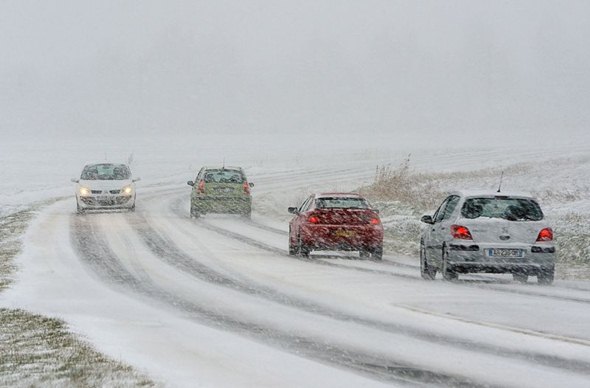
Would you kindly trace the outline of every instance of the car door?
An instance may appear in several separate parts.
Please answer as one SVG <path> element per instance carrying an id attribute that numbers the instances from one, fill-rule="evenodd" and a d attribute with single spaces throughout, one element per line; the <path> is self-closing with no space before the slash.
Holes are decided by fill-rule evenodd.
<path id="1" fill-rule="evenodd" d="M 436 263 L 440 263 L 442 248 L 444 243 L 450 235 L 451 217 L 459 201 L 460 197 L 457 195 L 449 195 L 443 202 L 434 214 L 433 219 L 434 223 L 428 227 L 424 240 L 425 248 L 426 246 L 427 257 L 430 262 Z"/>
<path id="2" fill-rule="evenodd" d="M 435 248 L 436 242 L 435 238 L 436 226 L 436 220 L 442 212 L 448 202 L 449 198 L 447 197 L 441 204 L 438 208 L 434 214 L 432 218 L 435 223 L 427 225 L 423 237 L 424 244 L 426 257 L 428 261 L 432 261 L 436 251 Z"/>
<path id="3" fill-rule="evenodd" d="M 452 195 L 447 198 L 447 202 L 444 208 L 437 216 L 434 222 L 434 230 L 432 233 L 432 240 L 434 241 L 433 248 L 433 262 L 441 264 L 442 260 L 442 249 L 446 242 L 448 242 L 451 238 L 451 227 L 456 217 L 453 216 L 458 203 L 459 203 L 460 197 L 456 195 Z"/>
<path id="4" fill-rule="evenodd" d="M 296 241 L 296 237 L 298 236 L 301 223 L 304 219 L 303 213 L 308 207 L 312 200 L 314 196 L 312 195 L 307 197 L 303 202 L 298 208 L 297 212 L 294 216 L 290 223 L 289 231 L 293 241 Z"/>

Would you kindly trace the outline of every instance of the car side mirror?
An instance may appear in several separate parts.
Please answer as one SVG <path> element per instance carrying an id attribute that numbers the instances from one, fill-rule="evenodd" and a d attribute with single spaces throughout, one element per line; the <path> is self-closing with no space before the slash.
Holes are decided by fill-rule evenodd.
<path id="1" fill-rule="evenodd" d="M 380 212 L 380 210 L 378 209 L 370 209 L 377 214 L 381 213 Z"/>
<path id="2" fill-rule="evenodd" d="M 298 208 L 296 207 L 289 207 L 288 210 L 289 213 L 294 214 L 298 214 Z"/>
<path id="3" fill-rule="evenodd" d="M 254 187 L 254 183 L 250 182 L 249 185 L 249 187 L 252 187 L 250 188 Z"/>
<path id="4" fill-rule="evenodd" d="M 75 183 L 79 183 L 79 179 L 73 178 L 71 178 L 71 182 Z"/>
<path id="5" fill-rule="evenodd" d="M 194 182 L 192 181 L 187 181 L 187 185 L 192 186 L 194 186 Z"/>
<path id="6" fill-rule="evenodd" d="M 131 181 L 133 182 L 136 182 L 141 180 L 141 178 L 139 177 L 135 178 Z"/>
<path id="7" fill-rule="evenodd" d="M 423 215 L 421 218 L 421 222 L 429 224 L 434 224 L 434 220 L 433 220 L 431 215 Z"/>

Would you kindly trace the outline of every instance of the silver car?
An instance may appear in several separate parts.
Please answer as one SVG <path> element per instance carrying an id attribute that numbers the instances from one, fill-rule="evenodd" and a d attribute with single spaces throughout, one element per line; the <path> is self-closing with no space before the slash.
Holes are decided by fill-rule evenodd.
<path id="1" fill-rule="evenodd" d="M 78 214 L 90 210 L 126 209 L 130 211 L 134 211 L 136 198 L 135 183 L 139 178 L 133 179 L 131 172 L 128 166 L 124 164 L 102 163 L 88 164 L 84 167 L 79 179 L 73 177 L 72 182 L 76 183 L 75 194 Z"/>
<path id="2" fill-rule="evenodd" d="M 430 280 L 435 278 L 437 272 L 441 272 L 444 279 L 449 280 L 457 279 L 459 273 L 481 272 L 494 273 L 512 273 L 515 280 L 525 283 L 530 275 L 536 276 L 539 284 L 549 284 L 553 283 L 556 252 L 552 230 L 545 220 L 544 215 L 537 201 L 528 194 L 513 194 L 494 192 L 460 192 L 452 192 L 442 203 L 434 215 L 424 215 L 420 221 L 428 224 L 422 234 L 420 245 L 421 274 L 424 279 Z"/>

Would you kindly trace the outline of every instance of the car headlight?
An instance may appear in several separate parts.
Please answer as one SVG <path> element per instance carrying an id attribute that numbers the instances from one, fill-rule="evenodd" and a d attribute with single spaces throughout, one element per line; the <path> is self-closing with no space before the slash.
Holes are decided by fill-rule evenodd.
<path id="1" fill-rule="evenodd" d="M 79 190 L 79 194 L 82 196 L 89 196 L 91 194 L 91 190 L 88 188 L 84 187 L 80 187 Z"/>
<path id="2" fill-rule="evenodd" d="M 128 195 L 132 194 L 133 190 L 133 187 L 131 186 L 126 186 L 120 191 L 124 194 Z"/>

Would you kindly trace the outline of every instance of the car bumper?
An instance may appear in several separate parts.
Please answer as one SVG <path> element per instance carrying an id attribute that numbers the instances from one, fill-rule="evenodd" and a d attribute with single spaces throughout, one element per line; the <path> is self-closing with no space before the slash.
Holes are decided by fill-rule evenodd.
<path id="1" fill-rule="evenodd" d="M 80 208 L 85 210 L 102 209 L 128 209 L 133 207 L 135 203 L 135 198 L 132 196 L 114 195 L 109 196 L 95 196 L 79 197 L 77 198 L 78 204 Z"/>
<path id="2" fill-rule="evenodd" d="M 238 214 L 249 213 L 251 210 L 251 197 L 242 198 L 228 197 L 197 197 L 192 199 L 192 206 L 200 213 L 221 213 Z"/>
<path id="3" fill-rule="evenodd" d="M 508 272 L 515 273 L 535 274 L 541 271 L 553 268 L 555 264 L 556 256 L 554 245 L 522 245 L 498 246 L 467 244 L 451 244 L 448 253 L 448 264 L 455 272 L 473 272 L 504 273 Z M 522 252 L 522 257 L 490 257 L 488 251 L 492 248 L 500 248 L 517 249 Z"/>
<path id="4" fill-rule="evenodd" d="M 320 250 L 370 250 L 382 247 L 383 241 L 383 229 L 369 225 L 350 226 L 332 225 L 313 225 L 301 229 L 301 238 L 303 243 L 311 249 Z"/>

